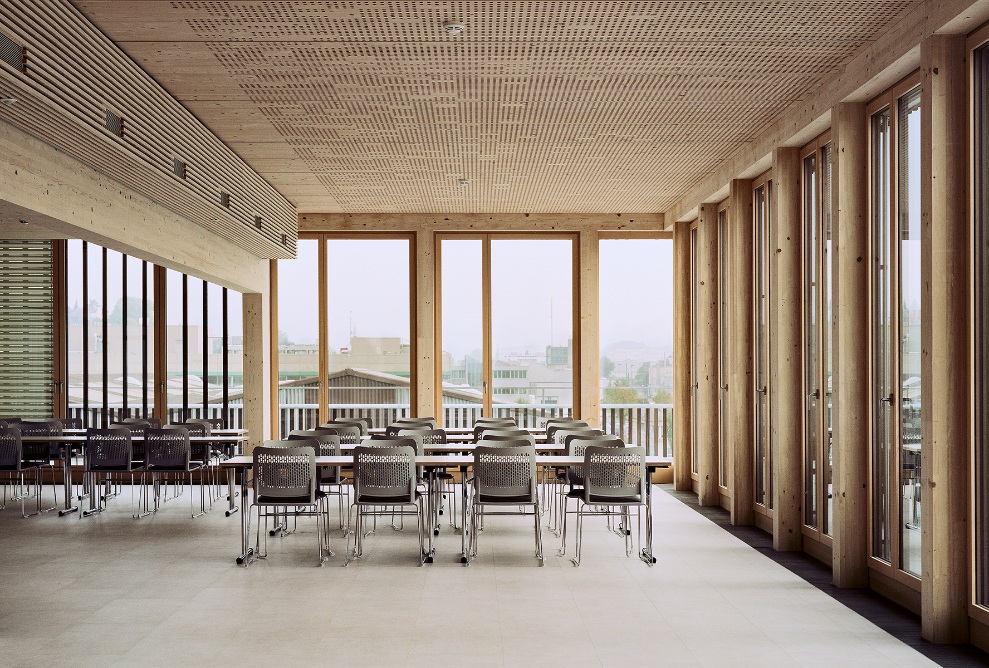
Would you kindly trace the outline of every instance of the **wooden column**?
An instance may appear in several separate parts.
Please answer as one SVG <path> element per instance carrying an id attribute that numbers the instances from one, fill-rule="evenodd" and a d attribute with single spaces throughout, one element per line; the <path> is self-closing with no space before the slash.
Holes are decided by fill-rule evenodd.
<path id="1" fill-rule="evenodd" d="M 722 280 L 722 285 L 730 290 L 729 304 L 733 335 L 729 386 L 731 412 L 730 421 L 731 455 L 730 481 L 731 497 L 730 503 L 731 523 L 738 525 L 750 525 L 754 523 L 754 431 L 755 427 L 754 360 L 754 231 L 752 181 L 738 179 L 731 181 L 728 208 L 730 213 L 729 246 L 731 273 L 730 281 Z"/>
<path id="2" fill-rule="evenodd" d="M 720 494 L 718 481 L 719 446 L 718 317 L 718 206 L 714 204 L 704 204 L 699 207 L 697 235 L 697 312 L 696 334 L 699 378 L 694 381 L 698 383 L 697 420 L 698 447 L 699 505 L 720 505 Z"/>
<path id="3" fill-rule="evenodd" d="M 922 502 L 922 630 L 924 639 L 937 643 L 967 642 L 969 638 L 968 604 L 969 596 L 970 385 L 969 338 L 969 233 L 966 207 L 968 200 L 968 107 L 966 45 L 965 35 L 934 35 L 921 43 L 922 94 L 921 139 L 922 290 L 922 451 L 921 456 Z"/>
<path id="4" fill-rule="evenodd" d="M 774 359 L 776 376 L 772 390 L 776 396 L 772 422 L 774 452 L 773 463 L 773 533 L 774 549 L 781 551 L 799 550 L 802 546 L 802 482 L 803 442 L 802 418 L 803 408 L 802 359 L 802 268 L 801 165 L 799 148 L 777 148 L 773 155 L 773 172 L 777 228 L 776 245 L 770 261 L 776 264 L 776 282 L 771 293 L 774 304 L 776 352 Z"/>
<path id="5" fill-rule="evenodd" d="M 575 389 L 579 389 L 580 396 L 575 398 L 575 406 L 579 406 L 579 417 L 593 427 L 599 426 L 601 414 L 600 405 L 600 371 L 599 256 L 600 236 L 597 230 L 584 230 L 579 233 L 578 251 L 579 271 L 574 302 L 579 309 L 579 316 L 577 339 L 574 344 L 579 356 L 579 365 L 578 376 L 575 380 Z"/>
<path id="6" fill-rule="evenodd" d="M 870 443 L 869 412 L 869 224 L 867 190 L 868 176 L 868 137 L 865 105 L 860 103 L 840 103 L 832 110 L 833 228 L 833 339 L 834 343 L 833 408 L 833 531 L 832 564 L 834 585 L 841 587 L 864 587 L 868 586 L 869 522 L 868 478 Z"/>
<path id="7" fill-rule="evenodd" d="M 271 304 L 268 293 L 244 293 L 243 298 L 243 357 L 244 425 L 250 432 L 249 441 L 245 450 L 248 455 L 266 439 L 272 437 L 272 423 L 269 405 L 271 398 L 270 386 L 272 371 L 270 346 L 271 338 L 270 316 Z"/>
<path id="8" fill-rule="evenodd" d="M 412 266 L 414 291 L 412 322 L 416 344 L 412 352 L 414 357 L 413 368 L 414 389 L 412 411 L 415 416 L 435 416 L 439 424 L 443 424 L 443 416 L 436 414 L 443 409 L 441 405 L 436 405 L 434 388 L 436 380 L 435 332 L 436 274 L 434 232 L 430 229 L 416 231 L 415 244 L 415 261 Z"/>
<path id="9" fill-rule="evenodd" d="M 673 227 L 674 241 L 674 416 L 673 449 L 675 490 L 688 491 L 692 489 L 691 406 L 691 386 L 695 381 L 691 376 L 691 310 L 690 223 L 675 223 Z"/>

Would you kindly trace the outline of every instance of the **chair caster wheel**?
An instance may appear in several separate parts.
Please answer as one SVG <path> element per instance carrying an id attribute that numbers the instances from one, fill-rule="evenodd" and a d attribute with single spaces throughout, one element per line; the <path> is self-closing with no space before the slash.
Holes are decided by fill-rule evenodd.
<path id="1" fill-rule="evenodd" d="M 437 528 L 438 529 L 434 529 L 433 534 L 434 532 L 434 535 L 438 536 L 440 532 L 441 531 Z"/>
<path id="2" fill-rule="evenodd" d="M 440 509 L 438 512 L 439 515 L 443 515 L 443 509 Z"/>
<path id="3" fill-rule="evenodd" d="M 244 563 L 244 559 L 241 557 L 237 557 L 236 559 L 236 563 L 239 565 L 241 565 Z"/>
<path id="4" fill-rule="evenodd" d="M 425 559 L 425 563 L 433 563 L 434 559 L 432 556 L 427 556 Z"/>
<path id="5" fill-rule="evenodd" d="M 461 556 L 460 561 L 463 564 L 467 564 L 468 562 L 468 560 L 466 556 Z"/>

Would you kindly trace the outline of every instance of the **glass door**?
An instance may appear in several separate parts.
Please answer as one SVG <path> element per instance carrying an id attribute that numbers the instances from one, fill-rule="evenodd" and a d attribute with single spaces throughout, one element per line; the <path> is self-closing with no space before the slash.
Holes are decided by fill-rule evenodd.
<path id="1" fill-rule="evenodd" d="M 770 416 L 771 313 L 770 299 L 771 196 L 772 181 L 767 181 L 755 187 L 753 199 L 754 210 L 755 255 L 754 259 L 755 301 L 755 364 L 755 403 L 755 503 L 765 509 L 772 509 L 772 477 L 771 473 L 772 459 Z"/>

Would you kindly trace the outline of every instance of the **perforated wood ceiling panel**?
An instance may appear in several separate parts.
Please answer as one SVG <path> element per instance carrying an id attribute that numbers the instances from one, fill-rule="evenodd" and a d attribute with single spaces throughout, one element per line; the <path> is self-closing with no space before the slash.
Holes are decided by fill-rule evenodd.
<path id="1" fill-rule="evenodd" d="M 907 0 L 829 0 L 671 2 L 189 2 L 77 0 L 76 5 L 283 194 L 304 212 L 663 212 L 694 183 L 877 36 L 914 2 Z M 447 35 L 442 24 L 453 21 L 466 25 L 461 36 Z"/>

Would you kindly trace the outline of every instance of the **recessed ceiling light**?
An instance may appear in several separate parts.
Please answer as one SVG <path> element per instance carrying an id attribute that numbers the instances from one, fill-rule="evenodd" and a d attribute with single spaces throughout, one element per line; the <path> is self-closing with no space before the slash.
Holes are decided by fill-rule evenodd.
<path id="1" fill-rule="evenodd" d="M 28 225 L 29 223 L 27 220 L 21 219 L 18 221 L 23 225 Z"/>
<path id="2" fill-rule="evenodd" d="M 459 35 L 464 31 L 465 27 L 463 23 L 453 22 L 446 22 L 443 27 L 446 33 L 450 35 Z"/>
<path id="3" fill-rule="evenodd" d="M 469 180 L 465 179 L 461 179 L 458 183 L 462 186 L 468 186 L 469 184 Z"/>
<path id="4" fill-rule="evenodd" d="M 7 105 L 12 105 L 18 102 L 18 98 L 9 97 L 0 98 L 0 103 Z"/>

